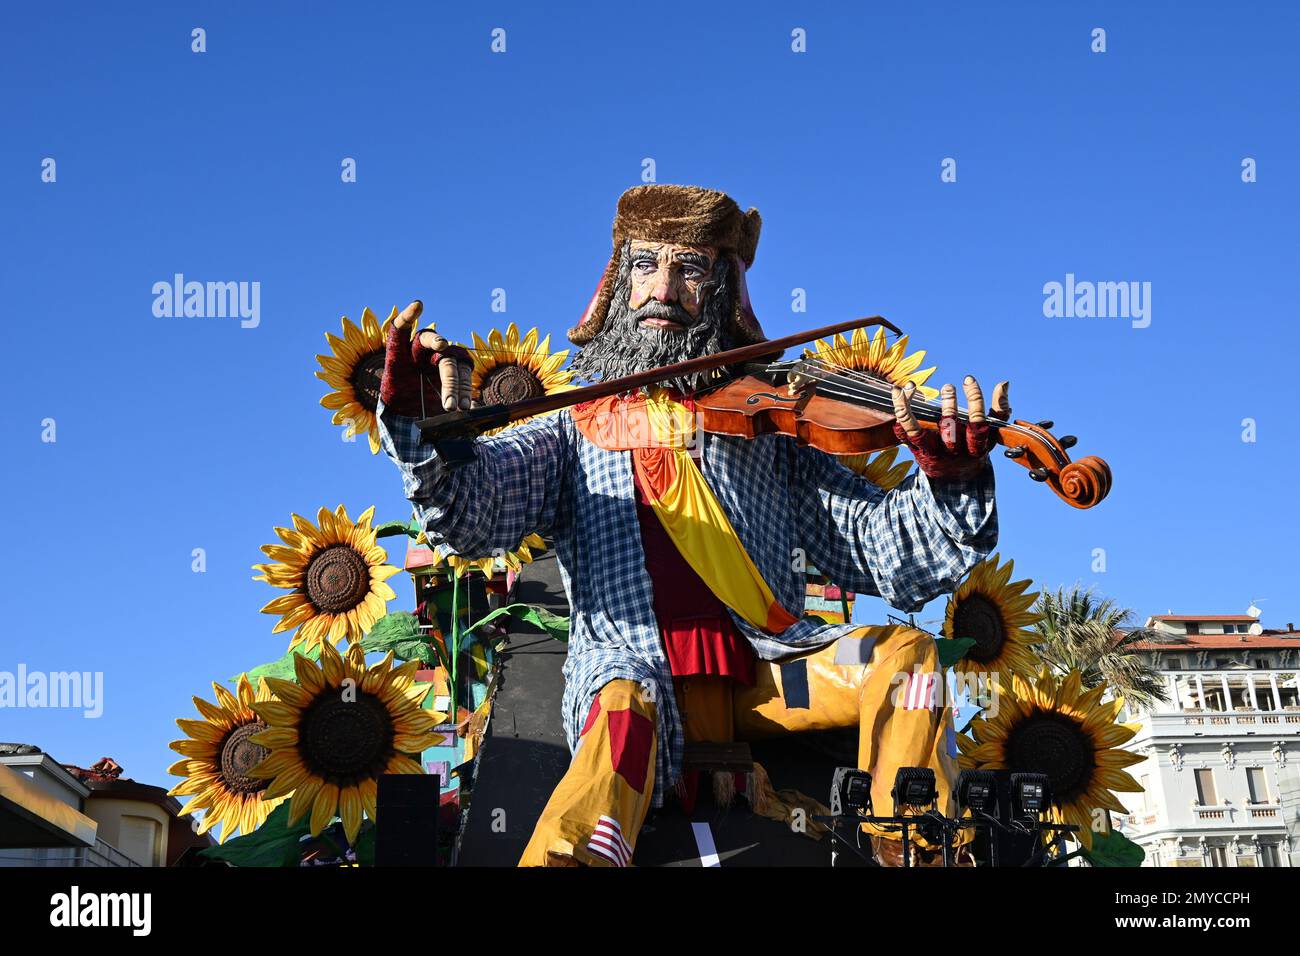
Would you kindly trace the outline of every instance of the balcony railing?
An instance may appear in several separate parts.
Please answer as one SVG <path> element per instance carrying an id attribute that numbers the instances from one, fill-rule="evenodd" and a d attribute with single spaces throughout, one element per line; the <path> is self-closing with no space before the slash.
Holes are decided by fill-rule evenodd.
<path id="1" fill-rule="evenodd" d="M 1203 723 L 1210 726 L 1223 726 L 1300 724 L 1300 682 L 1295 671 L 1252 669 L 1222 669 L 1218 670 L 1165 672 L 1167 702 L 1159 704 L 1148 714 L 1152 716 L 1185 715 L 1204 718 Z"/>

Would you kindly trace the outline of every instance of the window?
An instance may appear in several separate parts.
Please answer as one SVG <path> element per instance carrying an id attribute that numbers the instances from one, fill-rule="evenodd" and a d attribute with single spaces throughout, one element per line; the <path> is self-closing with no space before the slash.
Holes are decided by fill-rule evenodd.
<path id="1" fill-rule="evenodd" d="M 1220 657 L 1215 659 L 1215 667 L 1221 669 L 1230 667 L 1232 662 L 1231 658 L 1225 657 Z"/>
<path id="2" fill-rule="evenodd" d="M 1197 791 L 1198 803 L 1203 806 L 1217 806 L 1218 802 L 1212 769 L 1207 768 L 1195 770 L 1195 779 Z"/>
<path id="3" fill-rule="evenodd" d="M 1216 867 L 1227 867 L 1227 856 L 1225 847 L 1219 845 L 1208 847 L 1209 866 Z"/>
<path id="4" fill-rule="evenodd" d="M 1280 862 L 1278 847 L 1276 844 L 1261 844 L 1259 847 L 1260 866 L 1265 867 L 1280 867 Z"/>
<path id="5" fill-rule="evenodd" d="M 1266 804 L 1271 803 L 1265 772 L 1262 767 L 1251 767 L 1246 769 L 1249 794 L 1249 801 L 1253 804 Z"/>
<path id="6" fill-rule="evenodd" d="M 1168 657 L 1166 668 L 1169 670 L 1183 670 L 1183 659 L 1180 657 Z"/>
<path id="7" fill-rule="evenodd" d="M 1269 669 L 1270 665 L 1268 658 L 1259 657 L 1253 660 L 1253 666 L 1257 669 Z"/>
<path id="8" fill-rule="evenodd" d="M 1189 621 L 1185 623 L 1185 633 L 1189 635 L 1198 635 L 1200 632 L 1198 622 Z"/>
<path id="9" fill-rule="evenodd" d="M 161 828 L 157 821 L 145 817 L 125 815 L 120 819 L 119 830 L 118 850 L 142 866 L 161 866 Z"/>

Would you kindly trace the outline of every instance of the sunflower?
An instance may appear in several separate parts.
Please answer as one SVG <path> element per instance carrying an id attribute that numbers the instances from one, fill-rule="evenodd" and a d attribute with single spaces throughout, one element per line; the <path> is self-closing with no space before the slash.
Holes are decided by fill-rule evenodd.
<path id="1" fill-rule="evenodd" d="M 1002 692 L 996 716 L 976 718 L 971 725 L 972 737 L 958 737 L 961 769 L 1001 770 L 1047 774 L 1050 786 L 1048 818 L 1058 824 L 1077 824 L 1081 829 L 1071 837 L 1091 849 L 1095 811 L 1127 812 L 1112 791 L 1139 792 L 1143 789 L 1123 768 L 1142 762 L 1143 756 L 1118 748 L 1134 736 L 1138 726 L 1114 722 L 1123 705 L 1122 699 L 1103 702 L 1104 685 L 1082 692 L 1080 674 L 1076 669 L 1061 681 L 1044 667 L 1035 679 L 1013 674 L 1010 689 Z"/>
<path id="2" fill-rule="evenodd" d="M 1024 593 L 1032 582 L 1028 580 L 1010 582 L 1015 561 L 1009 560 L 999 568 L 997 554 L 975 567 L 948 600 L 942 632 L 946 638 L 972 639 L 976 642 L 963 656 L 957 667 L 993 674 L 1018 673 L 1032 678 L 1040 664 L 1030 645 L 1037 639 L 1029 629 L 1040 616 L 1029 610 L 1038 597 L 1037 593 Z"/>
<path id="3" fill-rule="evenodd" d="M 532 328 L 521 340 L 517 326 L 510 322 L 504 335 L 497 329 L 491 330 L 486 341 L 472 332 L 474 345 L 471 391 L 474 400 L 484 405 L 511 404 L 530 399 L 572 390 L 572 374 L 561 368 L 569 354 L 568 349 L 550 353 L 550 335 L 538 342 L 538 329 Z M 496 429 L 482 433 L 489 436 L 503 429 Z"/>
<path id="4" fill-rule="evenodd" d="M 425 772 L 413 757 L 436 743 L 438 736 L 430 732 L 446 715 L 423 710 L 420 705 L 430 686 L 413 681 L 419 662 L 413 660 L 393 668 L 393 653 L 367 669 L 360 644 L 352 644 L 344 657 L 328 642 L 322 646 L 320 665 L 299 654 L 293 656 L 297 682 L 266 677 L 278 700 L 253 704 L 255 712 L 269 727 L 249 739 L 271 752 L 250 772 L 271 782 L 264 793 L 269 799 L 291 795 L 290 826 L 308 814 L 312 836 L 318 835 L 337 813 L 341 818 L 347 839 L 354 844 L 364 815 L 376 818 L 377 779 L 384 774 Z"/>
<path id="5" fill-rule="evenodd" d="M 342 317 L 342 339 L 327 332 L 326 337 L 333 354 L 315 356 L 322 369 L 314 373 L 334 390 L 321 399 L 321 406 L 335 411 L 331 423 L 345 426 L 345 434 L 349 439 L 365 431 L 372 454 L 377 453 L 380 447 L 376 412 L 385 362 L 386 340 L 390 325 L 398 313 L 394 306 L 389 316 L 381 325 L 370 308 L 363 308 L 361 326 L 354 325 L 346 316 Z"/>
<path id="6" fill-rule="evenodd" d="M 265 545 L 260 549 L 276 563 L 253 565 L 261 573 L 253 578 L 293 592 L 275 599 L 262 608 L 263 613 L 283 615 L 272 633 L 297 628 L 289 650 L 301 645 L 310 648 L 347 637 L 350 642 L 360 637 L 387 613 L 386 602 L 395 598 L 395 592 L 384 582 L 400 569 L 386 564 L 387 552 L 376 544 L 376 533 L 371 524 L 375 507 L 367 508 L 353 525 L 342 504 L 334 511 L 321 507 L 316 525 L 294 513 L 292 517 L 294 529 L 274 528 L 284 545 Z"/>
<path id="7" fill-rule="evenodd" d="M 445 562 L 457 578 L 463 575 L 466 570 L 476 568 L 486 577 L 491 578 L 501 564 L 507 570 L 518 572 L 524 564 L 534 561 L 533 549 L 540 551 L 545 549 L 545 543 L 540 535 L 534 533 L 526 536 L 515 549 L 499 557 L 492 556 L 475 559 L 469 559 L 459 555 L 446 553 L 439 547 L 433 547 L 434 563 L 430 566 L 435 568 Z M 416 544 L 428 544 L 427 537 L 422 531 L 416 540 Z"/>
<path id="8" fill-rule="evenodd" d="M 908 458 L 895 464 L 899 449 L 897 445 L 874 455 L 865 454 L 842 456 L 838 460 L 851 470 L 869 480 L 882 489 L 888 491 L 898 486 L 910 471 L 912 463 Z"/>
<path id="9" fill-rule="evenodd" d="M 901 387 L 908 382 L 914 383 L 919 394 L 928 400 L 938 396 L 939 391 L 924 384 L 935 371 L 935 367 L 917 370 L 927 353 L 923 350 L 907 355 L 908 336 L 903 335 L 891 346 L 887 343 L 886 331 L 883 327 L 878 329 L 873 339 L 865 328 L 855 329 L 847 340 L 842 333 L 835 335 L 833 341 L 817 340 L 814 349 L 805 350 L 804 357 L 819 359 L 834 367 L 867 372 L 878 378 Z"/>
<path id="10" fill-rule="evenodd" d="M 178 815 L 206 811 L 197 831 L 201 835 L 220 823 L 219 843 L 238 832 L 248 834 L 261 825 L 280 800 L 265 797 L 266 781 L 250 776 L 248 771 L 269 753 L 249 738 L 267 728 L 252 709 L 255 703 L 274 700 L 265 680 L 255 690 L 247 675 L 240 675 L 234 695 L 220 684 L 212 683 L 217 701 L 215 705 L 197 696 L 192 699 L 202 719 L 176 719 L 187 739 L 171 742 L 170 747 L 185 757 L 169 767 L 169 773 L 187 778 L 168 791 L 170 796 L 193 796 Z"/>

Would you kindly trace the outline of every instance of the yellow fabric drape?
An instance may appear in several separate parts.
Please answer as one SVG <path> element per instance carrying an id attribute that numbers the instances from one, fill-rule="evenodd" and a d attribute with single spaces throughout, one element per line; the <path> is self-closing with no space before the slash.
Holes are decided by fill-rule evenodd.
<path id="1" fill-rule="evenodd" d="M 608 450 L 630 450 L 636 475 L 658 519 L 688 564 L 723 602 L 747 622 L 768 633 L 779 633 L 798 619 L 780 605 L 748 553 L 690 453 L 696 434 L 694 411 L 671 398 L 663 389 L 655 389 L 648 395 L 627 399 L 612 397 L 575 407 L 573 416 L 579 430 L 592 442 Z"/>

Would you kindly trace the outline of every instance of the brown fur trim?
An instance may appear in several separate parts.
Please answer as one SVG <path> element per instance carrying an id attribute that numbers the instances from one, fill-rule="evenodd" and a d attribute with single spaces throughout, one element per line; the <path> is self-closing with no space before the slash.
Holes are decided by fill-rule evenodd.
<path id="1" fill-rule="evenodd" d="M 601 328 L 607 315 L 617 277 L 618 261 L 618 247 L 617 245 L 607 265 L 599 286 L 588 311 L 578 325 L 568 330 L 568 338 L 573 344 L 581 346 L 590 341 Z"/>
<path id="2" fill-rule="evenodd" d="M 649 184 L 628 189 L 620 198 L 613 228 L 613 241 L 616 249 L 625 239 L 645 239 L 715 247 L 722 252 L 737 252 L 748 267 L 753 265 L 761 222 L 756 210 L 744 214 L 732 198 L 721 192 L 690 186 Z"/>
<path id="3" fill-rule="evenodd" d="M 693 186 L 647 184 L 629 189 L 620 197 L 612 230 L 613 248 L 599 291 L 591 308 L 578 325 L 568 331 L 568 337 L 574 345 L 585 345 L 599 332 L 606 318 L 617 274 L 619 249 L 627 238 L 716 247 L 721 254 L 735 253 L 748 269 L 754 262 L 762 221 L 758 211 L 752 208 L 745 212 L 725 193 Z M 752 313 L 744 309 L 733 285 L 732 291 L 736 306 L 730 335 L 736 347 L 766 339 Z"/>

